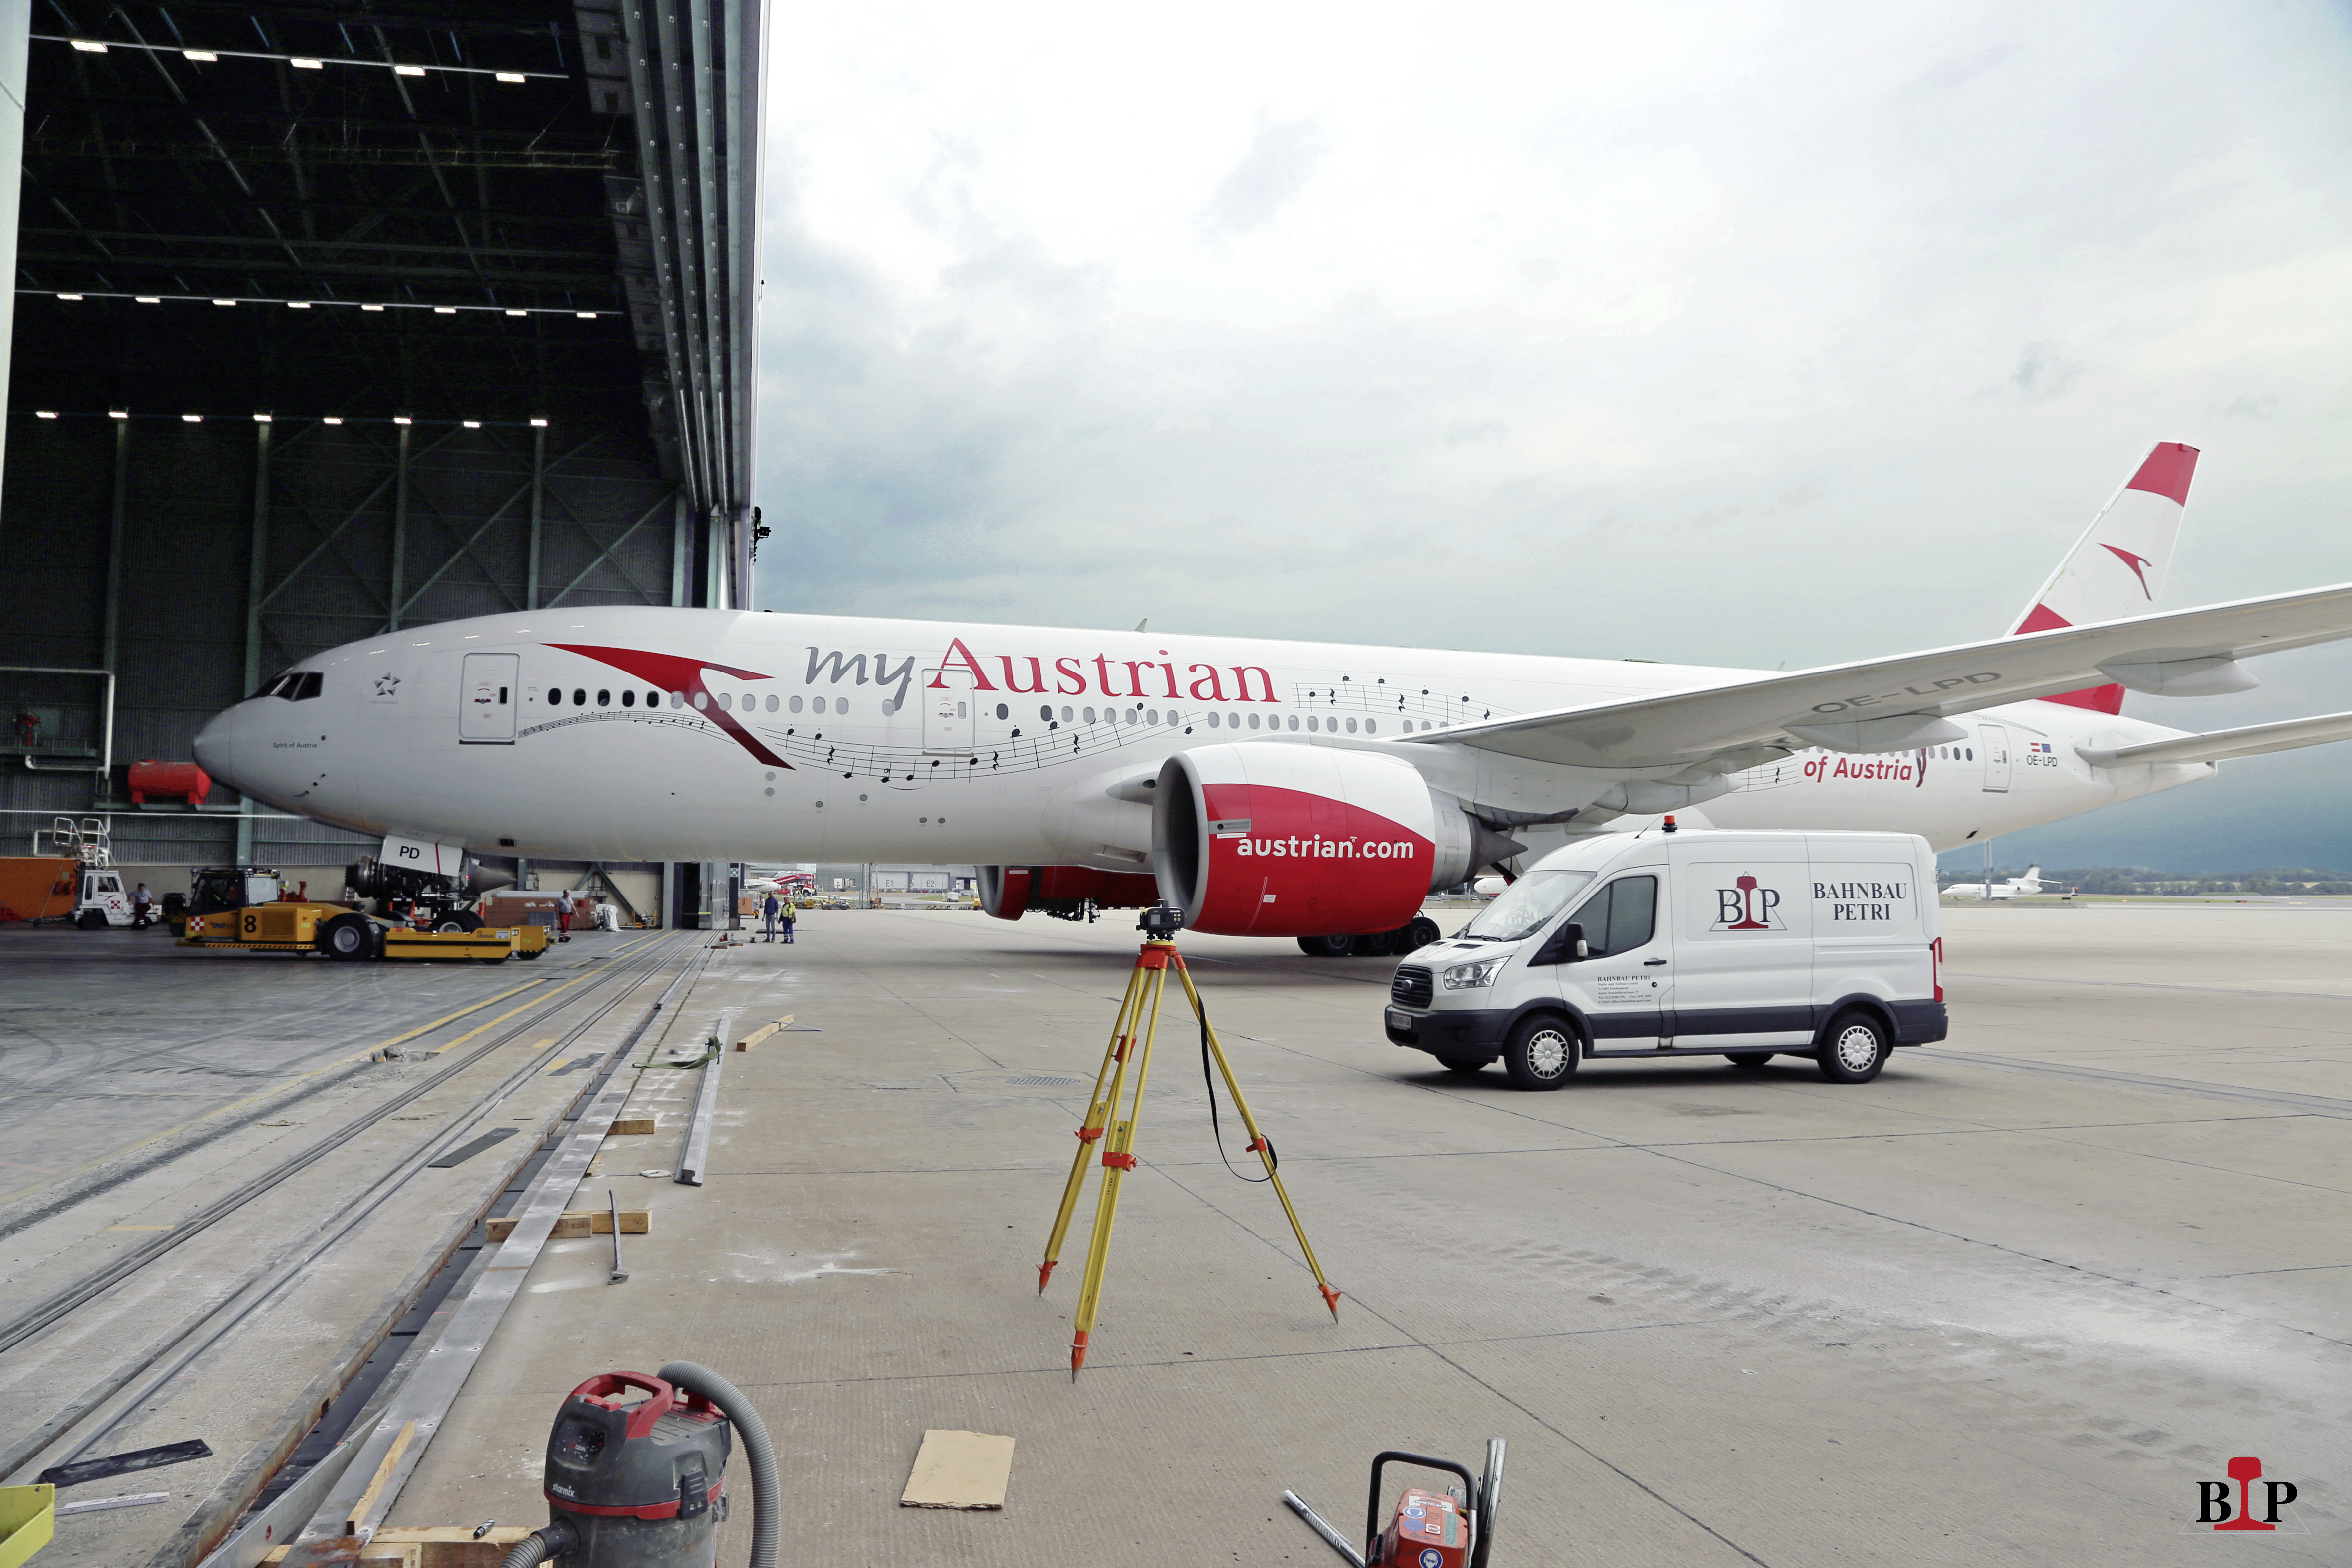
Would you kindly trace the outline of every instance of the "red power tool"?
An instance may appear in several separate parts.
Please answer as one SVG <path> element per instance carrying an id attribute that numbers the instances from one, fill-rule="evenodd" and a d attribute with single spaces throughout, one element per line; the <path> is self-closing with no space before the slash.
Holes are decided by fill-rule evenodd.
<path id="1" fill-rule="evenodd" d="M 1483 1478 L 1475 1478 L 1457 1462 L 1403 1451 L 1383 1451 L 1372 1459 L 1367 1513 L 1365 1551 L 1359 1552 L 1345 1537 L 1294 1492 L 1285 1490 L 1284 1500 L 1355 1568 L 1486 1568 L 1497 1521 L 1505 1448 L 1504 1438 L 1489 1439 Z M 1379 1528 L 1383 1468 L 1392 1462 L 1449 1472 L 1460 1478 L 1462 1485 L 1441 1492 L 1409 1487 L 1401 1493 L 1387 1530 Z"/>

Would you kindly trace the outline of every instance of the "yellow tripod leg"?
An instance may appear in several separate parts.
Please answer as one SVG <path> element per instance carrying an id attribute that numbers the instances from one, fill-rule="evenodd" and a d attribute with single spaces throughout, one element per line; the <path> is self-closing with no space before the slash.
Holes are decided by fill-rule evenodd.
<path id="1" fill-rule="evenodd" d="M 1039 1269 L 1038 1292 L 1042 1295 L 1066 1237 L 1096 1141 L 1104 1134 L 1110 1109 L 1118 1098 L 1116 1070 L 1122 1068 L 1132 1040 L 1132 1026 L 1139 1012 L 1147 970 L 1140 958 L 1130 973 L 1129 982 L 1121 1001 L 1083 1124 L 1076 1134 L 1079 1143 Z"/>
<path id="2" fill-rule="evenodd" d="M 1258 1127 L 1215 1031 L 1208 1022 L 1201 998 L 1181 957 L 1172 958 L 1219 1071 L 1252 1139 L 1245 1151 L 1257 1154 L 1297 1239 L 1320 1293 L 1336 1322 L 1338 1301 L 1341 1293 L 1328 1285 L 1294 1207 L 1280 1178 L 1271 1145 Z"/>
<path id="3" fill-rule="evenodd" d="M 1134 1085 L 1126 1117 L 1111 1124 L 1101 1159 L 1105 1171 L 1076 1316 L 1071 1366 L 1074 1383 L 1085 1361 L 1100 1300 L 1108 1253 L 1124 1176 L 1137 1165 L 1133 1151 L 1136 1126 L 1146 1083 L 1167 963 L 1173 951 L 1158 943 L 1149 944 L 1138 966 L 1150 970 L 1149 1008 L 1139 1050 L 1134 1052 L 1135 1069 Z M 1120 1085 L 1114 1081 L 1114 1103 Z"/>

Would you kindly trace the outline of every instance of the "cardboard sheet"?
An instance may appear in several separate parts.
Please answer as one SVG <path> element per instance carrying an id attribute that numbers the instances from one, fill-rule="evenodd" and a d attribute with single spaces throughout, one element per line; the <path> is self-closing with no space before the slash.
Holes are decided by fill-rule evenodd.
<path id="1" fill-rule="evenodd" d="M 900 1500 L 902 1506 L 956 1509 L 992 1510 L 1003 1508 L 1015 1440 L 1012 1437 L 935 1428 L 927 1431 Z"/>

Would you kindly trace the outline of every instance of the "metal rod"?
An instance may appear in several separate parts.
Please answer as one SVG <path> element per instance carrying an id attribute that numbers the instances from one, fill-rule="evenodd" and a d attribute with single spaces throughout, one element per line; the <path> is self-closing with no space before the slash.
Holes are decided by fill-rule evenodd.
<path id="1" fill-rule="evenodd" d="M 716 1112 L 726 1041 L 722 1036 L 731 1028 L 731 1015 L 726 1016 L 715 1034 L 712 1052 L 702 1069 L 702 1076 L 679 1167 L 674 1178 L 677 1184 L 700 1186 L 707 1174 L 709 1140 Z"/>
<path id="2" fill-rule="evenodd" d="M 618 1209 L 616 1190 L 608 1188 L 612 1230 L 613 1261 L 611 1271 L 611 1282 L 625 1282 L 630 1277 L 623 1262 L 620 1218 Z"/>
<path id="3" fill-rule="evenodd" d="M 1366 1568 L 1364 1558 L 1346 1538 L 1294 1492 L 1286 1490 L 1282 1494 L 1285 1501 L 1337 1552 L 1356 1568 Z"/>

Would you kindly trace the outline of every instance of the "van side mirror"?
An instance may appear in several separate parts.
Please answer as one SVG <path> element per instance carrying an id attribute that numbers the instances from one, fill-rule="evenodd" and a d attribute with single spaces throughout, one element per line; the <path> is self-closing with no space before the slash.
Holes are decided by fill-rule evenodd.
<path id="1" fill-rule="evenodd" d="M 1530 967 L 1570 962 L 1585 958 L 1590 955 L 1581 925 L 1570 921 L 1555 930 L 1530 962 Z"/>

